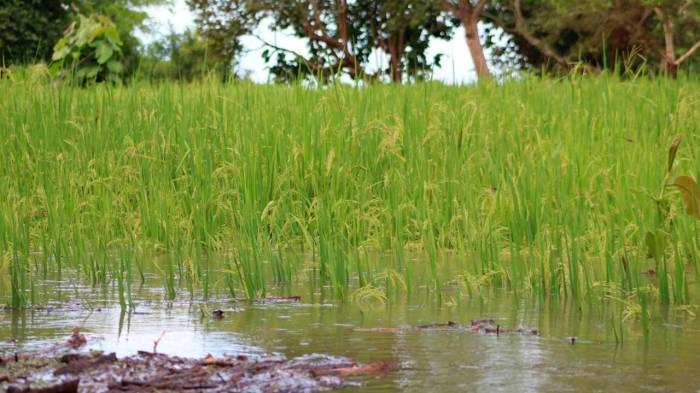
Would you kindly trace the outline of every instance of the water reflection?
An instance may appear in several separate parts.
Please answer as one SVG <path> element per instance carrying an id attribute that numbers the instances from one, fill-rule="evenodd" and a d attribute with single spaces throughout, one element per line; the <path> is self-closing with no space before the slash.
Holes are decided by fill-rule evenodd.
<path id="1" fill-rule="evenodd" d="M 159 352 L 184 356 L 204 356 L 208 354 L 276 352 L 288 357 L 319 353 L 351 357 L 362 362 L 395 358 L 403 368 L 390 376 L 366 379 L 360 391 L 457 392 L 461 391 L 518 392 L 615 391 L 623 392 L 698 391 L 700 376 L 695 372 L 700 364 L 700 324 L 696 321 L 670 318 L 655 322 L 648 342 L 641 337 L 641 329 L 634 321 L 625 325 L 624 344 L 616 343 L 609 324 L 609 311 L 604 307 L 582 309 L 574 304 L 551 302 L 542 303 L 505 296 L 461 301 L 452 306 L 439 306 L 426 299 L 415 298 L 408 302 L 366 308 L 305 297 L 301 303 L 258 304 L 236 303 L 224 297 L 211 300 L 207 309 L 187 297 L 170 302 L 163 301 L 163 292 L 157 287 L 145 286 L 132 295 L 137 306 L 129 311 L 119 309 L 113 289 L 104 287 L 95 292 L 93 288 L 65 282 L 54 286 L 53 295 L 45 292 L 47 308 L 18 313 L 0 312 L 0 352 L 26 351 L 65 338 L 73 327 L 78 327 L 90 337 L 92 347 L 124 356 L 140 350 L 151 351 L 155 340 L 163 335 L 158 345 Z M 473 333 L 467 330 L 386 333 L 366 330 L 371 328 L 410 326 L 452 320 L 467 325 L 471 319 L 495 318 L 500 325 L 508 327 L 535 327 L 541 330 L 542 336 L 507 334 L 498 336 Z M 213 319 L 201 310 L 226 309 L 223 320 Z M 578 336 L 577 345 L 569 345 L 566 336 Z M 306 288 L 296 288 L 297 293 L 310 293 Z"/>

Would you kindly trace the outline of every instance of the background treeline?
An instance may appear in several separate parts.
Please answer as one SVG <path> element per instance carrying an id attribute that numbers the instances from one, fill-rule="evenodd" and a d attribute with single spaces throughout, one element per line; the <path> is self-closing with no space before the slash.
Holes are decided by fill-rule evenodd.
<path id="1" fill-rule="evenodd" d="M 131 74 L 137 69 L 144 50 L 135 34 L 137 28 L 144 28 L 149 14 L 141 10 L 145 6 L 163 4 L 168 2 L 163 0 L 1 0 L 0 5 L 0 66 L 8 66 L 20 64 L 28 64 L 51 61 L 54 48 L 72 22 L 77 21 L 81 13 L 85 15 L 95 14 L 104 15 L 114 23 L 121 39 L 121 57 L 125 74 Z"/>
<path id="2" fill-rule="evenodd" d="M 442 60 L 440 55 L 428 56 L 428 48 L 432 39 L 448 39 L 459 32 L 463 34 L 479 78 L 488 78 L 497 73 L 521 70 L 536 70 L 555 75 L 577 72 L 597 73 L 607 69 L 617 72 L 644 72 L 652 75 L 675 74 L 681 68 L 688 72 L 698 71 L 700 44 L 700 0 L 186 0 L 196 15 L 196 29 L 179 34 L 172 33 L 147 46 L 139 43 L 134 31 L 145 28 L 146 15 L 143 6 L 168 4 L 168 0 L 4 0 L 0 5 L 0 56 L 3 66 L 56 61 L 54 46 L 67 33 L 65 29 L 81 15 L 102 15 L 110 19 L 122 39 L 115 43 L 114 57 L 123 64 L 117 69 L 127 79 L 135 74 L 154 79 L 192 79 L 213 73 L 225 79 L 236 76 L 236 62 L 245 51 L 240 38 L 255 34 L 259 26 L 270 25 L 305 39 L 308 50 L 305 55 L 260 39 L 265 49 L 264 56 L 274 79 L 279 82 L 310 78 L 326 80 L 340 75 L 349 79 L 403 82 L 427 79 Z M 94 49 L 104 45 L 92 41 L 106 25 L 85 33 L 88 47 Z M 76 50 L 69 65 L 74 68 L 85 63 L 82 58 L 92 51 Z M 103 66 L 98 56 L 92 56 L 92 68 L 82 73 L 97 77 L 105 74 L 94 67 Z M 383 64 L 375 65 L 378 52 L 387 60 Z"/>

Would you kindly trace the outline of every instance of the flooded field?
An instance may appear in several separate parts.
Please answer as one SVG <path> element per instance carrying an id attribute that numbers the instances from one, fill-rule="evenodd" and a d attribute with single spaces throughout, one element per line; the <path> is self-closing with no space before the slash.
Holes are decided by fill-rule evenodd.
<path id="1" fill-rule="evenodd" d="M 700 188 L 697 184 L 700 84 L 695 78 L 627 80 L 608 75 L 597 78 L 542 79 L 533 77 L 466 88 L 424 82 L 409 86 L 331 86 L 320 89 L 206 82 L 110 88 L 45 87 L 32 82 L 0 81 L 0 184 L 0 305 L 1 389 L 10 390 L 8 369 L 67 340 L 77 327 L 81 353 L 100 350 L 112 365 L 188 364 L 198 377 L 210 378 L 208 361 L 225 363 L 228 374 L 281 370 L 310 384 L 236 388 L 249 391 L 301 391 L 342 388 L 365 391 L 514 392 L 612 391 L 619 392 L 699 392 L 700 324 L 697 320 L 700 283 Z M 103 358 L 74 358 L 83 365 Z M 323 359 L 323 372 L 308 359 Z M 148 386 L 161 390 L 173 381 Z M 238 359 L 263 359 L 263 365 Z"/>
<path id="2" fill-rule="evenodd" d="M 362 385 L 347 390 L 380 392 L 399 391 L 539 391 L 695 392 L 700 389 L 700 376 L 695 371 L 700 363 L 700 322 L 676 311 L 658 312 L 667 317 L 652 321 L 649 337 L 645 340 L 639 322 L 629 321 L 619 325 L 608 317 L 612 304 L 580 307 L 568 302 L 543 303 L 496 292 L 488 294 L 488 299 L 445 291 L 442 304 L 438 304 L 420 293 L 386 304 L 350 304 L 326 299 L 322 293 L 310 291 L 302 285 L 279 291 L 279 296 L 301 296 L 254 301 L 236 300 L 218 294 L 205 302 L 195 292 L 168 302 L 157 277 L 148 276 L 144 285 L 133 289 L 131 310 L 119 308 L 117 286 L 89 286 L 72 279 L 36 281 L 35 295 L 38 306 L 21 312 L 5 310 L 0 313 L 0 354 L 28 353 L 64 341 L 76 326 L 87 337 L 87 348 L 124 357 L 143 351 L 152 352 L 156 339 L 158 353 L 195 358 L 233 356 L 276 356 L 291 359 L 320 354 L 366 363 L 382 361 L 395 362 L 400 368 L 387 373 L 351 379 Z M 470 328 L 470 321 L 480 319 L 493 319 L 491 326 L 498 326 L 499 331 Z"/>

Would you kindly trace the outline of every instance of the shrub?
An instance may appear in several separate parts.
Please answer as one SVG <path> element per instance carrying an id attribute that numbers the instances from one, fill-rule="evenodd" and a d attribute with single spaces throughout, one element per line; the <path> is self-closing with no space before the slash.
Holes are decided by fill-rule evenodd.
<path id="1" fill-rule="evenodd" d="M 123 45 L 116 27 L 107 16 L 99 15 L 92 15 L 88 17 L 79 14 L 77 21 L 72 23 L 64 33 L 63 37 L 58 41 L 54 47 L 52 71 L 58 77 L 69 79 L 79 84 L 84 84 L 92 82 L 102 82 L 121 83 L 121 76 L 123 69 L 121 45 Z"/>

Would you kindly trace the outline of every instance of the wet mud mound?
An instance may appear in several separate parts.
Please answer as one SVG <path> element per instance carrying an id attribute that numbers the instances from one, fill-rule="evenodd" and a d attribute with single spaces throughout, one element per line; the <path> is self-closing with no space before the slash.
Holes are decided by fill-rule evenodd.
<path id="1" fill-rule="evenodd" d="M 0 359 L 0 391 L 11 393 L 22 392 L 43 393 L 96 392 L 173 392 L 178 391 L 221 392 L 311 392 L 331 390 L 359 384 L 351 377 L 384 374 L 397 369 L 396 363 L 386 362 L 359 364 L 346 358 L 320 355 L 312 355 L 291 359 L 275 355 L 263 356 L 238 355 L 215 357 L 210 355 L 202 359 L 184 358 L 151 352 L 141 352 L 129 357 L 119 358 L 114 354 L 80 352 L 79 348 L 85 344 L 85 338 L 76 330 L 67 342 L 30 354 L 5 354 Z"/>

